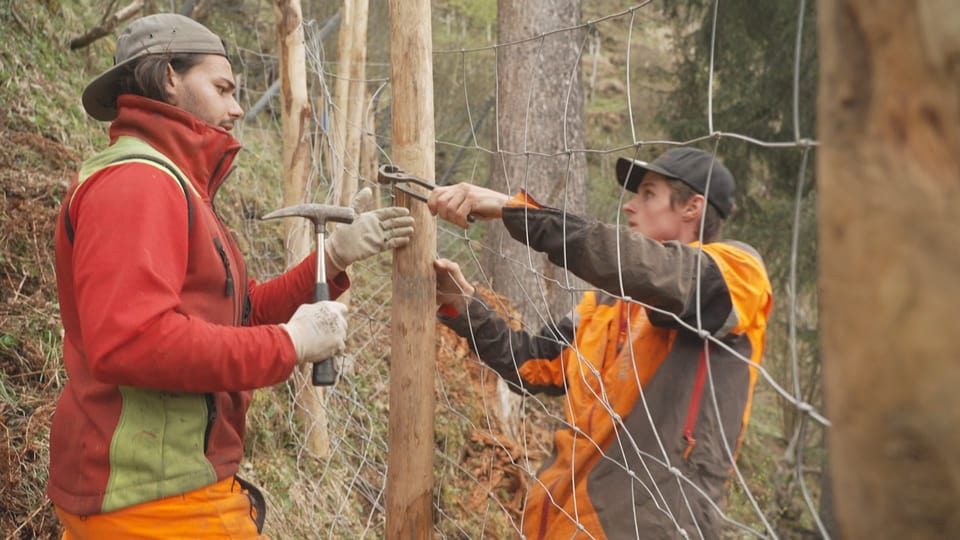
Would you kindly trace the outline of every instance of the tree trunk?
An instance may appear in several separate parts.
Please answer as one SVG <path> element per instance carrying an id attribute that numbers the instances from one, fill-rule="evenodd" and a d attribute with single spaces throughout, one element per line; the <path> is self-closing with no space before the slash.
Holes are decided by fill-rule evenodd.
<path id="1" fill-rule="evenodd" d="M 960 247 L 960 47 L 960 17 L 952 0 L 910 1 L 835 0 L 819 3 L 821 70 L 819 99 L 820 269 L 823 344 L 828 417 L 832 420 L 829 449 L 839 532 L 846 538 L 960 538 L 960 388 L 954 337 L 958 330 Z"/>
<path id="2" fill-rule="evenodd" d="M 369 0 L 344 0 L 342 11 L 344 15 L 340 28 L 338 58 L 339 62 L 335 101 L 337 107 L 333 114 L 335 135 L 330 146 L 331 150 L 328 155 L 328 164 L 332 165 L 330 179 L 334 203 L 343 206 L 349 206 L 359 187 L 359 162 L 364 104 L 366 71 L 368 15 Z M 350 307 L 352 298 L 351 291 L 347 290 L 337 300 Z M 343 362 L 341 366 L 341 376 L 353 373 L 353 363 Z M 332 224 L 331 231 L 340 225 Z"/>
<path id="3" fill-rule="evenodd" d="M 523 188 L 541 204 L 580 213 L 586 208 L 585 155 L 578 151 L 584 147 L 582 114 L 583 102 L 579 53 L 583 38 L 583 30 L 559 32 L 520 43 L 513 43 L 551 31 L 579 25 L 581 15 L 580 0 L 548 0 L 537 2 L 522 0 L 498 0 L 498 43 L 510 45 L 497 48 L 497 153 L 493 156 L 491 188 L 512 194 Z M 581 282 L 507 234 L 501 223 L 490 224 L 487 240 L 493 251 L 484 256 L 483 264 L 494 288 L 512 301 L 528 329 L 534 331 L 571 310 L 578 300 Z M 519 399 L 500 381 L 498 388 L 501 395 L 500 423 L 514 436 Z"/>
<path id="4" fill-rule="evenodd" d="M 582 152 L 571 153 L 583 148 L 581 69 L 578 56 L 583 36 L 582 30 L 558 33 L 497 48 L 498 101 L 497 108 L 497 152 L 493 159 L 491 187 L 512 194 L 523 188 L 542 204 L 578 212 L 586 208 L 585 181 L 586 159 Z M 572 307 L 571 294 L 563 289 L 567 282 L 562 269 L 552 266 L 545 258 L 530 252 L 522 242 L 515 242 L 498 224 L 490 227 L 488 242 L 494 251 L 483 262 L 497 291 L 514 301 L 526 324 L 537 329 L 547 321 L 547 311 L 559 316 Z M 499 0 L 498 5 L 499 43 L 503 44 L 534 37 L 547 32 L 580 24 L 580 0 L 550 0 L 539 2 L 519 0 Z M 560 283 L 554 283 L 540 276 L 537 271 Z"/>

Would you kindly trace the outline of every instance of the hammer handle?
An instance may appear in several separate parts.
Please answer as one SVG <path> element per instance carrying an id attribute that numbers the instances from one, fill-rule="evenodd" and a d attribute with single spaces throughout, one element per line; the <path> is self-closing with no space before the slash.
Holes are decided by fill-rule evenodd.
<path id="1" fill-rule="evenodd" d="M 315 386 L 330 386 L 335 384 L 337 376 L 336 368 L 334 364 L 333 358 L 328 358 L 313 364 L 312 373 L 312 384 Z M 315 283 L 314 301 L 325 301 L 330 299 L 328 283 L 324 282 Z"/>

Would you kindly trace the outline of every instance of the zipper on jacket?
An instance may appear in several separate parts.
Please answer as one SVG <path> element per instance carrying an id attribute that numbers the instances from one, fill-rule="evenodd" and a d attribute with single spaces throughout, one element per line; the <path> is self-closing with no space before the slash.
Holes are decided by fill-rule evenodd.
<path id="1" fill-rule="evenodd" d="M 224 266 L 226 277 L 224 296 L 233 296 L 234 292 L 234 284 L 229 259 L 219 237 L 214 237 L 213 241 L 219 255 Z"/>
<path id="2" fill-rule="evenodd" d="M 214 236 L 214 242 L 225 268 L 227 277 L 226 289 L 225 296 L 232 296 L 233 306 L 233 325 L 246 325 L 243 321 L 244 314 L 243 313 L 244 307 L 241 303 L 246 301 L 247 294 L 247 290 L 244 284 L 246 283 L 246 271 L 241 258 L 242 281 L 239 283 L 242 288 L 242 294 L 243 300 L 239 300 L 234 294 L 233 279 L 230 263 L 224 246 L 220 239 L 222 237 L 227 239 L 231 244 L 234 253 L 237 253 L 237 249 L 231 233 L 225 226 L 217 213 L 212 200 L 210 200 L 210 209 L 212 210 L 220 236 Z"/>
<path id="3" fill-rule="evenodd" d="M 252 310 L 252 304 L 249 296 L 245 292 L 244 296 L 243 313 L 242 312 L 241 326 L 248 326 L 250 317 Z"/>
<path id="4" fill-rule="evenodd" d="M 210 433 L 218 415 L 216 407 L 216 403 L 213 394 L 208 393 L 204 395 L 207 407 L 207 422 L 204 435 L 204 453 L 206 454 L 209 444 Z"/>

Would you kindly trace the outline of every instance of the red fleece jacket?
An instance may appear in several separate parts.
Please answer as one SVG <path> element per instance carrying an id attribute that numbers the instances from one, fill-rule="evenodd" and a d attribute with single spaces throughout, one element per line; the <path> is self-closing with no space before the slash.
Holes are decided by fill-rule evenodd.
<path id="1" fill-rule="evenodd" d="M 277 324 L 286 322 L 300 304 L 312 302 L 316 264 L 314 255 L 281 276 L 260 285 L 247 278 L 243 258 L 232 236 L 213 210 L 214 197 L 241 146 L 227 131 L 207 124 L 180 109 L 144 98 L 124 95 L 118 101 L 119 116 L 110 127 L 111 146 L 129 136 L 146 142 L 177 166 L 191 183 L 192 221 L 188 220 L 187 200 L 181 187 L 159 166 L 138 162 L 103 167 L 72 188 L 65 202 L 75 234 L 72 242 L 66 237 L 63 211 L 55 239 L 57 283 L 64 333 L 64 361 L 69 378 L 58 404 L 51 432 L 49 497 L 72 514 L 91 514 L 139 502 L 145 497 L 134 493 L 145 482 L 155 482 L 155 492 L 164 496 L 187 490 L 192 483 L 164 477 L 170 466 L 140 455 L 128 463 L 118 457 L 118 448 L 138 448 L 125 427 L 150 423 L 151 399 L 197 395 L 207 421 L 198 421 L 201 458 L 220 480 L 236 472 L 241 457 L 246 413 L 252 390 L 287 380 L 297 362 L 289 335 Z M 119 489 L 125 474 L 138 474 L 141 466 L 154 477 L 138 480 L 130 495 L 111 499 L 107 489 Z M 145 434 L 160 439 L 156 460 L 170 459 L 173 428 Z M 350 283 L 345 273 L 331 280 L 331 294 L 335 299 Z M 212 484 L 209 471 L 197 471 L 197 477 Z M 179 456 L 179 464 L 195 458 Z M 181 470 L 179 475 L 189 477 L 193 472 Z M 200 414 L 190 410 L 190 422 Z M 125 388 L 138 389 L 129 396 Z"/>

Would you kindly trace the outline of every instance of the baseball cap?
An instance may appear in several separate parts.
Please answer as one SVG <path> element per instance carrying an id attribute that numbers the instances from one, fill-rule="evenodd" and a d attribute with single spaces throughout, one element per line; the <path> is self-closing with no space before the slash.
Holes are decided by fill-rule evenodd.
<path id="1" fill-rule="evenodd" d="M 125 67 L 132 62 L 144 56 L 155 54 L 198 53 L 227 56 L 223 40 L 204 26 L 190 18 L 179 14 L 163 13 L 142 17 L 132 22 L 118 37 L 114 59 L 114 66 L 100 75 L 88 84 L 82 95 L 82 102 L 87 114 L 100 121 L 111 121 L 116 118 L 117 83 Z"/>
<path id="2" fill-rule="evenodd" d="M 731 173 L 723 164 L 710 153 L 699 149 L 682 147 L 668 150 L 651 163 L 620 157 L 616 163 L 616 172 L 619 183 L 632 192 L 636 192 L 647 171 L 653 171 L 666 177 L 683 181 L 698 193 L 705 196 L 710 204 L 716 209 L 723 218 L 727 218 L 734 208 L 735 181 Z M 710 181 L 709 195 L 706 191 L 708 177 Z"/>

